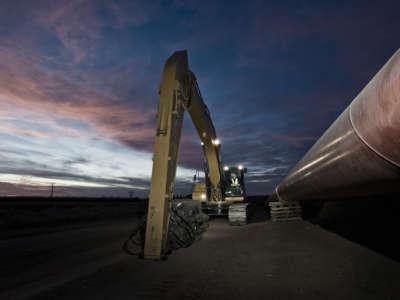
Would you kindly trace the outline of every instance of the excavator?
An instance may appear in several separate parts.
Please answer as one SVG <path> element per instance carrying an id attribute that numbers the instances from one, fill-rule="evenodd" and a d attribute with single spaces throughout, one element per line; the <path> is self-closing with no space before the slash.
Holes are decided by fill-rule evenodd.
<path id="1" fill-rule="evenodd" d="M 221 181 L 220 187 L 222 191 L 223 199 L 221 202 L 211 197 L 211 189 L 212 185 L 209 176 L 208 164 L 205 164 L 204 172 L 205 176 L 205 182 L 200 182 L 196 183 L 194 191 L 192 194 L 192 199 L 201 202 L 202 210 L 209 215 L 227 215 L 229 223 L 232 225 L 243 225 L 247 223 L 247 204 L 238 205 L 245 201 L 246 195 L 244 180 L 244 174 L 247 173 L 247 169 L 240 165 L 236 167 L 223 166 L 223 174 L 220 175 Z"/>
<path id="2" fill-rule="evenodd" d="M 248 170 L 242 166 L 230 167 L 226 166 L 222 169 L 220 155 L 220 149 L 221 145 L 216 133 L 209 111 L 203 100 L 195 75 L 189 68 L 187 50 L 175 52 L 167 61 L 163 71 L 162 80 L 159 90 L 160 100 L 158 110 L 151 182 L 145 234 L 144 250 L 143 254 L 145 259 L 161 260 L 167 249 L 167 238 L 174 188 L 181 134 L 185 110 L 188 111 L 198 133 L 206 160 L 204 171 L 206 181 L 197 183 L 191 198 L 200 202 L 203 211 L 211 215 L 227 215 L 231 225 L 242 225 L 247 223 L 247 208 L 244 175 Z"/>

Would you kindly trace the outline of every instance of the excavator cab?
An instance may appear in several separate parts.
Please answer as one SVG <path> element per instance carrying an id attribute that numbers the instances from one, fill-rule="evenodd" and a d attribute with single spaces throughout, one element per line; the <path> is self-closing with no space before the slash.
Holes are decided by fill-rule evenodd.
<path id="1" fill-rule="evenodd" d="M 194 190 L 191 198 L 201 202 L 203 211 L 209 215 L 230 215 L 229 213 L 232 208 L 244 210 L 247 206 L 241 207 L 240 204 L 245 202 L 246 194 L 244 175 L 247 171 L 247 168 L 243 168 L 242 166 L 234 167 L 225 166 L 221 175 L 221 183 L 222 199 L 219 201 L 211 198 L 210 186 L 208 176 L 207 168 L 205 168 L 205 182 L 199 182 L 195 184 Z M 240 214 L 244 214 L 246 212 L 241 210 Z M 235 207 L 234 205 L 240 205 Z"/>
<path id="2" fill-rule="evenodd" d="M 234 200 L 235 197 L 238 201 L 243 201 L 246 193 L 244 181 L 244 175 L 247 171 L 247 168 L 243 168 L 242 166 L 235 167 L 231 167 L 225 166 L 224 169 L 225 189 L 224 194 L 225 192 L 225 200 Z"/>

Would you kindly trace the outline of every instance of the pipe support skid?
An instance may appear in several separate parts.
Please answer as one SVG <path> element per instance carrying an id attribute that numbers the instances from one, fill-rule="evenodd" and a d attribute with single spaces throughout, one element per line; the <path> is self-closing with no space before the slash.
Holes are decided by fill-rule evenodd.
<path id="1" fill-rule="evenodd" d="M 276 188 L 273 196 L 282 201 L 291 201 L 333 199 L 339 199 L 377 195 L 384 195 L 400 193 L 400 50 L 398 50 L 346 109 L 311 148 Z"/>

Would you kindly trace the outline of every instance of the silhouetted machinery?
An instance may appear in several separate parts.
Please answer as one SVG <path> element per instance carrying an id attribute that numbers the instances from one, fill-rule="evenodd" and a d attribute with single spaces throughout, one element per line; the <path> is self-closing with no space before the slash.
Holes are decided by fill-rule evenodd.
<path id="1" fill-rule="evenodd" d="M 200 201 L 204 210 L 216 214 L 227 214 L 231 224 L 245 224 L 247 220 L 247 203 L 244 203 L 245 199 L 244 174 L 247 170 L 241 166 L 233 168 L 226 167 L 223 172 L 220 161 L 220 143 L 218 139 L 207 107 L 204 103 L 195 76 L 189 69 L 187 51 L 177 51 L 166 62 L 159 91 L 160 100 L 157 118 L 157 130 L 156 135 L 147 219 L 144 250 L 144 257 L 150 259 L 161 259 L 167 250 L 167 238 L 174 187 L 184 111 L 188 111 L 199 135 L 207 162 L 205 173 L 205 183 L 197 183 L 192 199 Z"/>
<path id="2" fill-rule="evenodd" d="M 233 225 L 239 225 L 246 224 L 247 218 L 246 204 L 242 205 L 237 205 L 245 200 L 246 194 L 244 179 L 244 175 L 247 171 L 247 169 L 240 165 L 237 167 L 232 167 L 224 166 L 222 175 L 220 176 L 221 180 L 220 187 L 222 194 L 222 201 L 218 201 L 218 199 L 213 199 L 211 196 L 211 185 L 209 177 L 209 172 L 206 165 L 204 172 L 205 174 L 205 182 L 200 182 L 196 184 L 191 198 L 201 202 L 203 211 L 210 215 L 228 215 L 229 222 Z"/>
<path id="3" fill-rule="evenodd" d="M 399 49 L 366 86 L 346 109 L 318 140 L 276 188 L 271 198 L 284 204 L 302 201 L 347 199 L 358 197 L 398 194 L 400 190 L 400 51 Z"/>

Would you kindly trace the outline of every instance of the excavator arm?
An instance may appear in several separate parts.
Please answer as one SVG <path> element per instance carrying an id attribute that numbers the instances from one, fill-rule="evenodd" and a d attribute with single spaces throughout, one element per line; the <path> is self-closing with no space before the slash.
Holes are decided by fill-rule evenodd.
<path id="1" fill-rule="evenodd" d="M 208 110 L 202 98 L 195 76 L 189 69 L 187 51 L 176 51 L 167 61 L 163 71 L 162 82 L 159 90 L 160 100 L 157 117 L 157 127 L 154 152 L 146 228 L 144 252 L 144 258 L 159 260 L 166 254 L 168 226 L 173 195 L 182 127 L 185 109 L 189 113 L 201 140 L 208 163 L 211 192 L 211 199 L 222 200 L 221 183 L 221 168 L 219 154 L 220 145 Z"/>

